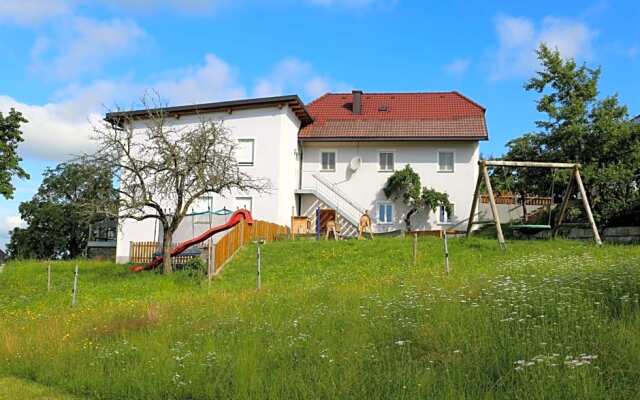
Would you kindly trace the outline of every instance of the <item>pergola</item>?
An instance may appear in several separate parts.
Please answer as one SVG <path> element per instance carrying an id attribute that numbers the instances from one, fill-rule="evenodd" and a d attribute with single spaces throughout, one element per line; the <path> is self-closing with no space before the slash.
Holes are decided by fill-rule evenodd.
<path id="1" fill-rule="evenodd" d="M 501 248 L 505 248 L 505 242 L 497 206 L 488 171 L 489 167 L 536 168 L 561 169 L 573 169 L 570 180 L 562 200 L 560 211 L 557 221 L 551 231 L 552 238 L 556 236 L 559 228 L 563 221 L 569 203 L 570 197 L 576 185 L 580 193 L 583 205 L 586 212 L 589 223 L 593 232 L 595 242 L 600 246 L 602 243 L 590 206 L 580 173 L 581 164 L 573 163 L 564 163 L 546 162 L 483 160 L 478 163 L 481 170 L 477 180 L 467 228 L 466 236 L 470 236 L 472 225 L 484 222 L 474 222 L 474 218 L 476 211 L 482 182 L 484 181 L 489 199 L 498 239 Z"/>

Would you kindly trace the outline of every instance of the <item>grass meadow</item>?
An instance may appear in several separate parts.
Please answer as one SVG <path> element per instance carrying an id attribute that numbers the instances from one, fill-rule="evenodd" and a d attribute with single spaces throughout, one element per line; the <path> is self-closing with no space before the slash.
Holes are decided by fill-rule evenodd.
<path id="1" fill-rule="evenodd" d="M 168 277 L 152 273 L 130 274 L 125 267 L 111 263 L 80 261 L 78 306 L 70 308 L 74 262 L 53 262 L 53 289 L 47 294 L 46 263 L 31 261 L 9 263 L 0 277 L 0 400 L 33 390 L 52 391 L 48 399 L 487 399 L 633 399 L 640 393 L 640 246 L 600 246 L 563 240 L 510 242 L 506 252 L 499 251 L 496 241 L 478 238 L 450 240 L 451 274 L 444 274 L 441 240 L 429 238 L 420 239 L 418 265 L 412 266 L 411 239 L 394 238 L 369 241 L 316 242 L 312 241 L 276 242 L 263 246 L 262 290 L 256 292 L 255 247 L 246 247 L 210 285 L 181 273 Z"/>

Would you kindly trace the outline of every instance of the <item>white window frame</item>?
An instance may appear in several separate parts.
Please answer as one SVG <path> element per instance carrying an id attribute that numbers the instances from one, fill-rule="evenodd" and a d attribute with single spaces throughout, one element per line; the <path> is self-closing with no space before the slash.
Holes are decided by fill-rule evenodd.
<path id="1" fill-rule="evenodd" d="M 455 209 L 455 204 L 451 203 L 451 205 L 453 209 L 453 215 L 447 215 L 447 217 L 448 221 L 442 221 L 441 216 L 441 210 L 444 206 L 438 206 L 437 213 L 437 220 L 438 225 L 453 225 L 455 224 L 455 220 L 456 212 L 455 214 L 456 207 Z M 446 210 L 444 210 L 444 211 L 446 215 Z"/>
<path id="2" fill-rule="evenodd" d="M 393 202 L 387 201 L 380 201 L 376 203 L 375 214 L 376 212 L 375 219 L 377 224 L 382 225 L 391 225 L 394 223 L 395 217 L 395 207 Z M 381 221 L 380 218 L 380 207 L 384 205 L 385 206 L 390 206 L 391 208 L 391 220 L 389 221 Z M 386 213 L 385 211 L 385 215 L 386 217 Z"/>
<path id="3" fill-rule="evenodd" d="M 396 154 L 395 150 L 387 149 L 381 149 L 379 150 L 378 151 L 378 172 L 382 172 L 387 173 L 396 171 L 395 170 L 396 158 Z M 393 160 L 393 162 L 391 166 L 391 169 L 384 169 L 380 168 L 381 155 L 384 153 L 388 153 L 392 154 Z"/>
<path id="4" fill-rule="evenodd" d="M 244 141 L 244 142 L 251 141 L 253 145 L 252 147 L 251 160 L 250 162 L 244 162 L 238 161 L 238 166 L 254 166 L 255 164 L 256 143 L 256 139 L 253 137 L 240 137 L 236 139 L 238 144 Z"/>
<path id="5" fill-rule="evenodd" d="M 337 168 L 338 153 L 336 149 L 323 149 L 319 150 L 319 171 L 322 172 L 335 172 Z M 323 169 L 322 155 L 325 153 L 334 153 L 334 164 L 333 169 Z"/>
<path id="6" fill-rule="evenodd" d="M 455 172 L 456 158 L 456 151 L 453 149 L 438 149 L 437 152 L 437 172 L 442 173 L 451 173 Z M 442 170 L 440 167 L 440 157 L 441 153 L 452 153 L 453 162 L 452 169 L 453 170 Z"/>
<path id="7" fill-rule="evenodd" d="M 248 211 L 253 214 L 253 197 L 251 196 L 236 196 L 235 198 L 235 202 L 236 206 L 238 209 L 243 205 L 242 202 L 247 200 L 250 202 L 250 206 Z"/>

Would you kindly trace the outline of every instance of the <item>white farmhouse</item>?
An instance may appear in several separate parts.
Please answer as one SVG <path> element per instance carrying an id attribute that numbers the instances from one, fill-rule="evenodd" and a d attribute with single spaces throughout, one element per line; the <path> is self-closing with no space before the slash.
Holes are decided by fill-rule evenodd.
<path id="1" fill-rule="evenodd" d="M 455 209 L 452 216 L 441 210 L 427 215 L 418 213 L 412 217 L 412 227 L 423 230 L 440 229 L 444 226 L 465 230 L 478 171 L 479 141 L 488 139 L 484 108 L 457 92 L 427 93 L 366 93 L 355 91 L 351 93 L 328 93 L 306 105 L 295 95 L 172 107 L 164 110 L 176 125 L 196 123 L 202 117 L 223 121 L 238 143 L 237 160 L 240 167 L 253 176 L 268 179 L 271 185 L 269 193 L 233 193 L 227 196 L 206 199 L 193 210 L 248 208 L 256 218 L 289 226 L 292 214 L 309 216 L 314 224 L 318 214 L 322 222 L 325 216 L 335 213 L 343 235 L 356 234 L 357 220 L 366 209 L 372 217 L 374 232 L 386 232 L 405 228 L 403 218 L 407 210 L 403 205 L 385 198 L 382 188 L 389 175 L 408 164 L 420 175 L 423 185 L 448 193 Z M 141 221 L 121 220 L 117 246 L 117 261 L 128 262 L 131 241 L 156 241 L 158 230 L 153 220 Z M 178 241 L 188 239 L 206 228 L 184 227 L 174 238 Z"/>

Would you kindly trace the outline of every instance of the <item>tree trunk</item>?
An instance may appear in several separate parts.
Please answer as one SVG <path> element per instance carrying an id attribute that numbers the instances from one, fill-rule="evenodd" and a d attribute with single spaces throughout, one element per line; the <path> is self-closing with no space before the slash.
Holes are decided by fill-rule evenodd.
<path id="1" fill-rule="evenodd" d="M 415 208 L 413 208 L 406 214 L 405 219 L 406 228 L 409 233 L 411 230 L 411 220 L 410 222 L 411 216 L 418 210 Z"/>
<path id="2" fill-rule="evenodd" d="M 163 242 L 162 246 L 163 260 L 163 274 L 169 274 L 173 272 L 172 265 L 171 255 L 172 245 L 172 238 L 173 232 L 166 228 L 163 228 Z"/>

